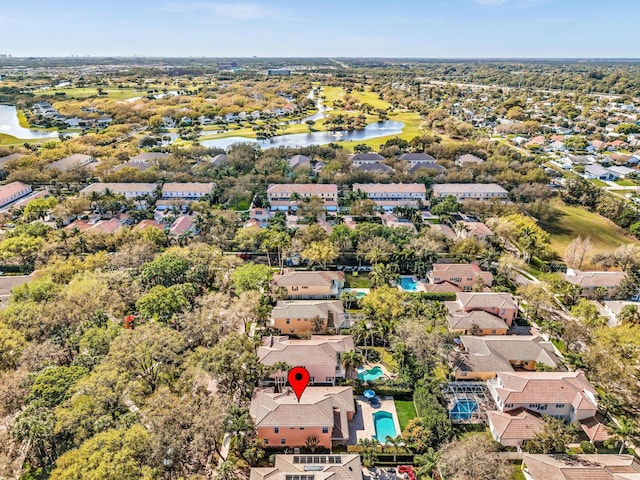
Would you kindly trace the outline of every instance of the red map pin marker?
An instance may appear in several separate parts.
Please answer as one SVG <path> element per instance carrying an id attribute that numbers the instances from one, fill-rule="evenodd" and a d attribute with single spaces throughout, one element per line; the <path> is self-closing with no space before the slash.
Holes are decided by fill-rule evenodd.
<path id="1" fill-rule="evenodd" d="M 291 369 L 288 374 L 288 381 L 294 391 L 299 402 L 302 395 L 304 391 L 308 385 L 310 380 L 310 375 L 306 368 L 298 366 Z"/>

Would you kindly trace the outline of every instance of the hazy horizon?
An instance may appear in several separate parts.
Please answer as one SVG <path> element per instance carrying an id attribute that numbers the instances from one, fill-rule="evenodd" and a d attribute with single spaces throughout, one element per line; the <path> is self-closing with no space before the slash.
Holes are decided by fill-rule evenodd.
<path id="1" fill-rule="evenodd" d="M 328 0 L 320 4 L 293 3 L 285 0 L 212 1 L 152 1 L 126 2 L 122 0 L 94 4 L 73 0 L 54 6 L 42 0 L 3 5 L 3 15 L 0 19 L 0 54 L 9 54 L 15 57 L 60 57 L 79 56 L 106 57 L 253 58 L 325 58 L 490 59 L 635 59 L 640 57 L 634 15 L 628 14 L 638 9 L 635 0 L 612 0 L 606 3 L 596 0 L 430 0 L 422 2 L 399 0 L 391 4 L 380 0 L 370 0 L 366 5 Z"/>

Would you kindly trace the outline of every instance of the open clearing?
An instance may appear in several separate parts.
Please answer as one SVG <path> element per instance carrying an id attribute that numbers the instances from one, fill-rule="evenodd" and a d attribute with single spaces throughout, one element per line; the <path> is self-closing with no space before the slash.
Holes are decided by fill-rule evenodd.
<path id="1" fill-rule="evenodd" d="M 568 244 L 578 236 L 589 236 L 592 244 L 591 254 L 610 252 L 618 246 L 637 241 L 625 233 L 621 228 L 609 220 L 595 213 L 590 212 L 581 207 L 565 205 L 562 201 L 555 201 L 554 206 L 558 212 L 557 218 L 548 223 L 540 222 L 541 227 L 550 233 L 551 239 L 551 247 L 561 255 L 563 255 Z"/>

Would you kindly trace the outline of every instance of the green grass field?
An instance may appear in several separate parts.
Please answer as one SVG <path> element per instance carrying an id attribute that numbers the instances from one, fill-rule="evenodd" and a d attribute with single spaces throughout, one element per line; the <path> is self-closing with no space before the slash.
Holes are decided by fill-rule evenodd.
<path id="1" fill-rule="evenodd" d="M 636 184 L 633 180 L 627 179 L 622 179 L 615 181 L 616 184 L 622 186 L 636 186 Z"/>
<path id="2" fill-rule="evenodd" d="M 394 400 L 399 422 L 401 430 L 404 430 L 409 421 L 417 416 L 417 414 L 413 400 L 398 400 Z"/>
<path id="3" fill-rule="evenodd" d="M 345 273 L 345 288 L 371 288 L 371 283 L 368 274 L 360 272 L 357 276 L 350 273 Z"/>
<path id="4" fill-rule="evenodd" d="M 593 184 L 600 187 L 607 187 L 608 185 L 607 183 L 598 179 L 590 179 L 589 181 Z"/>
<path id="5" fill-rule="evenodd" d="M 99 95 L 98 94 L 98 87 L 83 87 L 79 88 L 56 88 L 39 92 L 38 95 L 55 95 L 55 93 L 65 93 L 65 95 L 60 97 L 60 99 L 71 98 L 85 98 Z M 147 91 L 146 87 L 144 90 L 129 88 L 124 88 L 122 89 L 110 87 L 101 87 L 104 92 L 109 94 L 102 97 L 121 100 L 145 95 Z"/>
<path id="6" fill-rule="evenodd" d="M 579 235 L 583 237 L 589 236 L 592 244 L 591 254 L 610 252 L 620 245 L 636 242 L 618 226 L 609 220 L 595 213 L 590 212 L 580 207 L 566 205 L 558 200 L 554 205 L 558 212 L 557 217 L 549 223 L 541 222 L 540 225 L 551 235 L 551 247 L 561 255 L 563 255 L 568 244 Z"/>

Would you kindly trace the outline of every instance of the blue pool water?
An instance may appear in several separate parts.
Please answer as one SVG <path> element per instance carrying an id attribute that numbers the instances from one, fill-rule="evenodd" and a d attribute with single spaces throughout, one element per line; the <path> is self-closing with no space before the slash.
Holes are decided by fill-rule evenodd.
<path id="1" fill-rule="evenodd" d="M 417 291 L 417 283 L 412 277 L 408 277 L 402 276 L 404 277 L 400 277 L 400 282 L 401 286 L 404 291 Z"/>
<path id="2" fill-rule="evenodd" d="M 392 414 L 388 412 L 373 412 L 373 418 L 375 429 L 375 438 L 382 443 L 384 443 L 387 436 L 393 437 L 397 436 Z"/>
<path id="3" fill-rule="evenodd" d="M 471 418 L 473 412 L 477 410 L 478 406 L 477 402 L 475 400 L 467 399 L 459 399 L 454 405 L 450 413 L 450 418 L 453 420 L 467 420 Z"/>
<path id="4" fill-rule="evenodd" d="M 371 370 L 361 369 L 358 370 L 358 379 L 365 381 L 373 381 L 383 377 L 384 374 L 380 366 L 374 366 Z"/>

